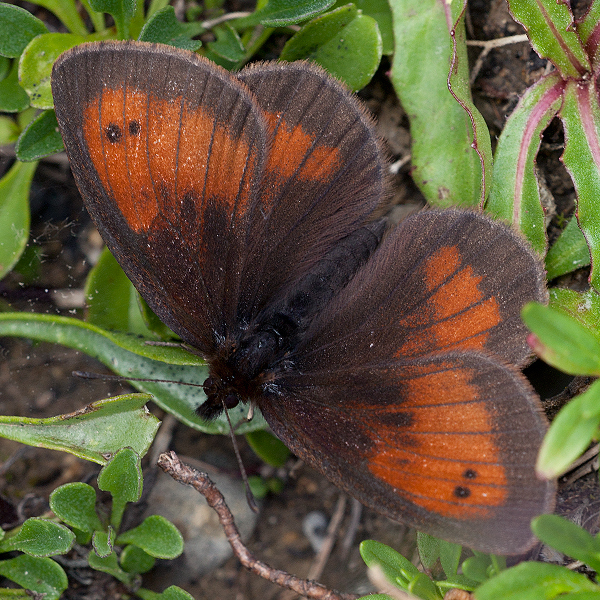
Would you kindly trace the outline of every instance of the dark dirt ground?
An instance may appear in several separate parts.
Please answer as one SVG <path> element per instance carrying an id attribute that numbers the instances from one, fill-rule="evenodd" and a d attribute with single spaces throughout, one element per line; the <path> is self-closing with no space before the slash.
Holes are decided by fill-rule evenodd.
<path id="1" fill-rule="evenodd" d="M 27 310 L 63 314 L 81 314 L 81 296 L 72 291 L 80 289 L 101 242 L 81 204 L 64 157 L 40 165 L 36 176 L 32 201 L 32 241 L 42 249 L 41 274 L 33 284 L 14 274 L 0 283 L 0 302 L 4 310 Z M 78 380 L 71 375 L 73 370 L 104 371 L 102 366 L 78 352 L 56 346 L 6 338 L 0 341 L 0 414 L 34 417 L 51 416 L 76 410 L 93 401 L 130 390 L 126 385 L 112 382 Z M 330 519 L 342 493 L 311 468 L 289 462 L 282 493 L 269 496 L 262 505 L 257 525 L 247 544 L 258 558 L 298 576 L 306 576 L 316 555 L 302 529 L 303 518 L 312 511 L 320 511 Z M 46 511 L 48 495 L 56 486 L 70 481 L 93 480 L 97 467 L 66 454 L 22 446 L 0 439 L 0 523 L 5 527 Z M 363 539 L 374 539 L 388 544 L 409 557 L 414 557 L 414 534 L 406 528 L 364 509 L 357 524 L 351 522 L 351 501 L 348 501 L 332 553 L 319 580 L 328 586 L 348 592 L 365 593 L 371 590 L 357 544 Z M 525 42 L 492 49 L 481 66 L 472 89 L 477 103 L 495 137 L 522 92 L 545 72 L 547 66 Z M 145 585 L 159 590 L 176 582 L 198 598 L 245 600 L 288 600 L 295 596 L 247 572 L 234 557 L 207 575 L 192 578 L 175 560 L 158 574 L 145 577 Z M 375 79 L 360 95 L 378 118 L 380 133 L 385 138 L 394 161 L 410 153 L 408 123 L 385 75 L 389 65 L 385 61 Z M 557 216 L 569 216 L 574 208 L 574 188 L 560 161 L 562 134 L 560 124 L 554 121 L 544 136 L 538 163 L 556 203 L 556 213 L 549 230 L 551 237 L 557 234 Z M 206 436 L 177 424 L 167 446 L 186 456 L 196 457 L 211 463 L 234 478 L 239 478 L 228 437 Z M 523 33 L 507 12 L 504 0 L 471 0 L 469 9 L 468 36 L 473 40 L 487 40 Z M 578 480 L 561 490 L 560 504 L 593 529 L 597 520 L 598 502 L 597 475 Z M 64 597 L 82 599 L 117 598 L 122 591 L 107 575 L 69 570 L 72 586 Z M 394 199 L 407 213 L 422 206 L 422 198 L 410 178 L 408 163 L 394 179 Z M 567 379 L 537 362 L 527 371 L 543 397 L 553 396 L 565 387 Z M 588 273 L 584 271 L 558 283 L 580 289 L 584 288 Z M 253 469 L 258 464 L 243 438 L 238 439 L 247 468 Z M 0 156 L 0 173 L 9 166 L 11 158 L 9 150 Z M 472 46 L 470 59 L 474 65 L 480 49 Z M 274 39 L 272 52 L 276 55 L 280 40 Z M 163 416 L 158 408 L 150 406 L 159 417 Z M 580 11 L 584 3 L 571 3 Z M 22 3 L 35 12 L 40 8 Z"/>

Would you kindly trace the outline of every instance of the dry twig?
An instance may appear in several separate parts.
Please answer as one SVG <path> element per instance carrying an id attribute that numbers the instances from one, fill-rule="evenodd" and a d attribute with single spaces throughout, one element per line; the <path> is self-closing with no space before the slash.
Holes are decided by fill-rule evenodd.
<path id="1" fill-rule="evenodd" d="M 308 598 L 316 600 L 356 600 L 358 596 L 330 590 L 317 582 L 298 578 L 284 571 L 273 568 L 254 557 L 242 541 L 232 514 L 226 504 L 223 496 L 216 486 L 205 473 L 199 472 L 180 462 L 175 452 L 162 453 L 157 462 L 161 468 L 178 482 L 194 487 L 207 501 L 209 505 L 215 510 L 225 534 L 236 556 L 245 567 L 257 575 Z"/>

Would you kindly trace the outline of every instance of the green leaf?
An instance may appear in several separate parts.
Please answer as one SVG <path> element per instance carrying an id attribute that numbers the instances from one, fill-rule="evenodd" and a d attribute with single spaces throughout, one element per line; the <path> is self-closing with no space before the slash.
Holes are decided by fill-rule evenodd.
<path id="1" fill-rule="evenodd" d="M 373 18 L 376 20 L 381 35 L 382 43 L 382 51 L 384 55 L 391 55 L 394 51 L 394 45 L 393 26 L 391 9 L 388 0 L 355 0 L 353 3 L 363 14 Z M 334 7 L 342 6 L 347 3 L 347 0 L 339 0 Z"/>
<path id="2" fill-rule="evenodd" d="M 46 110 L 31 121 L 25 130 L 21 135 L 16 145 L 15 150 L 18 160 L 26 162 L 34 161 L 50 155 L 59 152 L 63 149 L 63 141 L 58 129 L 58 125 L 54 110 Z"/>
<path id="3" fill-rule="evenodd" d="M 462 546 L 458 544 L 448 542 L 444 540 L 440 540 L 440 561 L 445 574 L 447 578 L 456 577 L 462 551 Z"/>
<path id="4" fill-rule="evenodd" d="M 111 524 L 118 532 L 126 503 L 135 502 L 141 497 L 143 482 L 140 457 L 132 448 L 124 447 L 116 454 L 108 464 L 104 466 L 98 476 L 98 485 L 99 489 L 110 492 L 113 497 L 113 506 L 111 514 Z"/>
<path id="5" fill-rule="evenodd" d="M 88 33 L 85 25 L 79 14 L 77 6 L 74 0 L 29 0 L 34 4 L 44 7 L 56 15 L 61 22 L 66 26 L 71 33 L 84 36 Z"/>
<path id="6" fill-rule="evenodd" d="M 461 568 L 464 575 L 470 579 L 478 583 L 482 583 L 489 579 L 489 572 L 491 565 L 491 561 L 489 555 L 485 555 L 481 554 L 481 555 L 470 557 L 463 561 Z"/>
<path id="7" fill-rule="evenodd" d="M 546 256 L 545 263 L 548 281 L 551 281 L 557 277 L 589 265 L 590 263 L 590 253 L 584 236 L 579 226 L 576 216 L 574 215 L 569 222 L 558 238 L 550 248 Z"/>
<path id="8" fill-rule="evenodd" d="M 522 309 L 522 317 L 526 325 L 536 335 L 530 337 L 528 341 L 534 350 L 544 361 L 558 369 L 570 374 L 593 375 L 600 376 L 600 342 L 588 328 L 570 316 L 558 309 L 536 303 L 529 303 Z"/>
<path id="9" fill-rule="evenodd" d="M 578 198 L 577 219 L 589 246 L 592 259 L 592 270 L 589 282 L 596 291 L 600 290 L 600 226 L 600 213 L 598 209 L 598 197 L 600 197 L 600 109 L 597 92 L 594 82 L 568 81 L 566 87 L 563 104 L 560 114 L 565 131 L 565 149 L 561 159 L 573 180 Z"/>
<path id="10" fill-rule="evenodd" d="M 19 550 L 31 556 L 44 557 L 65 554 L 70 550 L 75 539 L 74 533 L 63 525 L 41 518 L 29 518 L 14 532 L 10 531 L 0 543 L 0 552 L 8 552 L 12 550 Z"/>
<path id="11" fill-rule="evenodd" d="M 14 118 L 4 115 L 0 115 L 0 147 L 6 145 L 15 143 L 20 133 L 20 129 L 17 124 Z"/>
<path id="12" fill-rule="evenodd" d="M 524 562 L 501 573 L 496 577 L 486 582 L 476 590 L 476 596 L 477 600 L 526 600 L 537 600 L 554 598 L 562 594 L 583 591 L 600 591 L 598 587 L 585 576 L 561 566 L 537 562 Z"/>
<path id="13" fill-rule="evenodd" d="M 453 56 L 453 48 L 449 30 L 455 21 L 453 12 L 463 9 L 460 2 L 440 2 L 436 0 L 394 0 L 391 4 L 394 25 L 395 51 L 391 77 L 394 88 L 409 118 L 412 141 L 412 177 L 430 204 L 438 206 L 463 205 L 470 206 L 481 204 L 483 195 L 481 159 L 477 152 L 470 118 L 448 89 L 448 77 Z M 468 81 L 468 63 L 461 59 L 456 62 L 456 76 Z M 457 56 L 466 55 L 464 47 Z"/>
<path id="14" fill-rule="evenodd" d="M 137 546 L 133 545 L 128 545 L 122 550 L 120 557 L 120 565 L 127 573 L 141 574 L 149 571 L 155 566 L 156 559 Z"/>
<path id="15" fill-rule="evenodd" d="M 508 0 L 509 8 L 514 19 L 524 27 L 534 49 L 541 57 L 546 58 L 554 64 L 563 78 L 571 77 L 578 79 L 591 70 L 589 60 L 573 25 L 573 16 L 567 5 L 553 0 Z"/>
<path id="16" fill-rule="evenodd" d="M 333 5 L 335 0 L 269 0 L 266 5 L 246 17 L 238 19 L 233 22 L 236 29 L 240 30 L 255 26 L 259 24 L 269 27 L 281 27 L 306 21 L 323 12 Z"/>
<path id="17" fill-rule="evenodd" d="M 508 119 L 499 138 L 495 156 L 491 190 L 485 209 L 496 218 L 511 224 L 525 235 L 538 254 L 544 255 L 547 243 L 546 238 L 545 217 L 541 203 L 536 171 L 536 158 L 541 140 L 541 135 L 561 106 L 563 87 L 563 83 L 554 72 L 539 81 L 527 90 Z"/>
<path id="18" fill-rule="evenodd" d="M 14 266 L 18 261 L 26 246 L 29 238 L 30 216 L 29 205 L 29 196 L 32 179 L 38 163 L 24 163 L 17 161 L 5 175 L 0 180 L 0 241 L 0 278 L 4 277 Z"/>
<path id="19" fill-rule="evenodd" d="M 280 467 L 284 466 L 291 454 L 288 448 L 276 437 L 268 431 L 261 430 L 253 432 L 247 433 L 246 438 L 253 451 L 265 462 L 274 467 Z"/>
<path id="20" fill-rule="evenodd" d="M 183 551 L 183 537 L 175 525 L 160 515 L 151 515 L 144 520 L 138 527 L 127 531 L 119 535 L 116 541 L 118 545 L 129 544 L 133 544 L 143 550 L 151 556 L 164 559 L 173 559 L 180 555 Z"/>
<path id="21" fill-rule="evenodd" d="M 593 438 L 597 436 L 598 428 L 600 424 L 600 382 L 594 382 L 586 391 L 574 398 L 562 408 L 551 424 L 550 430 L 545 437 L 538 455 L 536 469 L 540 476 L 546 479 L 554 479 L 567 471 L 575 460 L 586 450 Z"/>
<path id="22" fill-rule="evenodd" d="M 43 22 L 34 16 L 28 10 L 4 2 L 0 4 L 0 55 L 6 57 L 15 58 L 19 57 L 29 42 L 38 35 L 49 32 Z"/>
<path id="23" fill-rule="evenodd" d="M 332 75 L 343 81 L 352 89 L 356 91 L 365 86 L 371 79 L 378 67 L 382 56 L 382 42 L 377 23 L 373 18 L 362 14 L 354 4 L 348 4 L 316 18 L 307 24 L 287 42 L 280 56 L 281 60 L 291 61 L 305 59 L 311 60 L 321 65 Z"/>
<path id="24" fill-rule="evenodd" d="M 214 27 L 212 31 L 216 37 L 216 41 L 207 43 L 209 51 L 222 58 L 226 62 L 226 66 L 235 64 L 243 60 L 246 54 L 245 49 L 237 32 L 228 22 L 227 23 Z"/>
<path id="25" fill-rule="evenodd" d="M 92 545 L 94 552 L 98 558 L 105 559 L 109 558 L 113 552 L 114 544 L 114 529 L 109 525 L 108 531 L 98 530 L 93 533 L 92 541 Z"/>
<path id="26" fill-rule="evenodd" d="M 127 39 L 129 36 L 129 24 L 135 13 L 136 9 L 136 0 L 89 0 L 89 4 L 94 11 L 99 12 L 108 13 L 114 18 L 117 29 L 118 39 Z"/>
<path id="27" fill-rule="evenodd" d="M 60 596 L 68 588 L 68 580 L 63 568 L 52 559 L 35 557 L 24 554 L 14 558 L 0 561 L 0 574 L 24 588 L 45 595 L 43 600 L 59 600 Z"/>
<path id="28" fill-rule="evenodd" d="M 139 41 L 143 41 L 155 43 L 161 43 L 180 48 L 192 51 L 196 51 L 202 45 L 200 41 L 190 39 L 194 36 L 202 33 L 203 29 L 199 23 L 182 23 L 177 20 L 174 8 L 169 5 L 153 14 L 151 18 L 144 24 L 139 37 Z"/>
<path id="29" fill-rule="evenodd" d="M 128 444 L 136 448 L 140 455 L 144 455 L 151 444 L 160 422 L 144 408 L 144 404 L 150 397 L 142 394 L 132 394 L 99 401 L 73 413 L 50 418 L 40 419 L 22 417 L 0 416 L 0 436 L 34 446 L 69 452 L 87 460 L 106 465 L 109 456 Z"/>
<path id="30" fill-rule="evenodd" d="M 96 502 L 97 498 L 95 489 L 89 485 L 82 482 L 75 482 L 60 486 L 52 492 L 49 499 L 50 507 L 55 515 L 68 525 L 81 531 L 90 533 L 96 530 L 102 529 L 102 525 L 98 517 L 96 510 Z"/>
<path id="31" fill-rule="evenodd" d="M 110 574 L 118 580 L 129 586 L 134 580 L 134 576 L 123 571 L 119 565 L 117 556 L 114 551 L 109 555 L 105 557 L 99 557 L 92 549 L 88 556 L 88 563 L 92 569 Z"/>
<path id="32" fill-rule="evenodd" d="M 99 260 L 89 273 L 84 290 L 85 294 L 87 311 L 86 320 L 90 323 L 107 330 L 128 332 L 149 337 L 153 335 L 144 322 L 138 301 L 138 293 L 124 273 L 122 269 L 108 249 L 104 248 Z"/>
<path id="33" fill-rule="evenodd" d="M 183 423 L 204 432 L 229 434 L 229 427 L 225 414 L 209 422 L 201 420 L 196 414 L 196 408 L 206 399 L 201 387 L 209 372 L 199 357 L 180 348 L 147 345 L 144 338 L 116 332 L 110 332 L 72 318 L 30 313 L 0 313 L 0 336 L 16 336 L 62 344 L 79 350 L 98 359 L 118 374 L 127 377 L 149 377 L 153 379 L 195 383 L 197 387 L 155 381 L 149 382 L 131 382 L 136 388 L 153 394 L 155 402 L 165 410 L 173 414 Z M 236 432 L 241 434 L 267 427 L 264 420 L 256 410 L 251 422 L 247 422 L 247 408 L 241 404 L 228 412 Z"/>
<path id="34" fill-rule="evenodd" d="M 143 588 L 139 589 L 136 593 L 143 600 L 194 600 L 194 598 L 187 592 L 176 586 L 171 586 L 161 593 L 153 592 Z"/>
<path id="35" fill-rule="evenodd" d="M 0 111 L 10 113 L 20 112 L 26 109 L 30 104 L 30 99 L 26 92 L 20 84 L 18 79 L 19 71 L 19 62 L 14 60 L 10 71 L 7 77 L 0 81 Z"/>
<path id="36" fill-rule="evenodd" d="M 579 560 L 586 564 L 594 570 L 600 573 L 600 540 L 597 536 L 593 536 L 586 530 L 569 520 L 557 515 L 542 515 L 532 520 L 532 529 L 535 535 L 543 542 L 575 560 Z"/>
<path id="37" fill-rule="evenodd" d="M 53 100 L 51 88 L 51 75 L 53 64 L 60 54 L 71 48 L 84 42 L 85 38 L 81 35 L 61 33 L 47 33 L 34 38 L 23 51 L 19 64 L 19 77 L 20 83 L 30 97 L 31 105 L 36 108 L 43 109 L 53 109 Z"/>
<path id="38" fill-rule="evenodd" d="M 359 549 L 362 557 L 366 565 L 370 568 L 374 566 L 380 567 L 388 581 L 395 585 L 400 585 L 405 588 L 408 586 L 409 582 L 420 574 L 419 570 L 410 561 L 388 546 L 372 540 L 366 540 L 360 543 Z"/>
<path id="39" fill-rule="evenodd" d="M 429 571 L 434 569 L 440 556 L 440 540 L 433 536 L 421 532 L 417 532 L 417 546 L 419 554 L 419 558 L 424 568 Z"/>
<path id="40" fill-rule="evenodd" d="M 408 592 L 415 597 L 424 599 L 425 600 L 442 600 L 442 594 L 428 575 L 424 573 L 420 573 L 411 580 L 407 588 Z"/>

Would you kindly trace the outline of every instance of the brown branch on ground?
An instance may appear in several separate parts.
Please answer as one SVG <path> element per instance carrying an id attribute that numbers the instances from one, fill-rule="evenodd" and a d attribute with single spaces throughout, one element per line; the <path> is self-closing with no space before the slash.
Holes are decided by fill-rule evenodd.
<path id="1" fill-rule="evenodd" d="M 223 496 L 217 487 L 209 478 L 207 474 L 199 472 L 182 463 L 174 452 L 168 452 L 160 455 L 158 465 L 176 481 L 193 487 L 206 499 L 208 503 L 216 512 L 222 527 L 235 555 L 246 568 L 257 575 L 308 598 L 316 600 L 356 600 L 359 596 L 351 594 L 347 594 L 331 590 L 316 582 L 296 577 L 284 571 L 273 568 L 254 557 L 242 541 L 232 514 L 226 504 Z"/>

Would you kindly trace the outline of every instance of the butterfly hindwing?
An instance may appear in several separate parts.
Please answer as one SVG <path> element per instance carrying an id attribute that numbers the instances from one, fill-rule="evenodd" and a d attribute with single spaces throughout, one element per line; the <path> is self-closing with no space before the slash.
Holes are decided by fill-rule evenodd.
<path id="1" fill-rule="evenodd" d="M 391 230 L 369 261 L 357 274 L 345 289 L 313 322 L 305 338 L 307 360 L 315 348 L 315 361 L 326 359 L 328 347 L 340 359 L 352 364 L 357 354 L 365 364 L 381 359 L 418 357 L 458 350 L 490 351 L 502 360 L 515 365 L 522 365 L 531 353 L 526 341 L 526 329 L 520 317 L 520 310 L 527 301 L 547 301 L 541 262 L 517 235 L 504 226 L 474 212 L 451 210 L 429 210 L 409 218 Z"/>
<path id="2" fill-rule="evenodd" d="M 303 371 L 301 360 L 297 372 L 282 375 L 278 382 L 279 394 L 267 402 L 258 400 L 261 410 L 273 430 L 295 453 L 363 503 L 379 512 L 431 534 L 489 552 L 514 553 L 527 549 L 533 542 L 529 522 L 535 516 L 552 509 L 554 485 L 535 478 L 535 460 L 546 426 L 536 398 L 526 380 L 513 368 L 500 364 L 490 356 L 470 352 L 445 354 L 429 358 L 349 368 L 329 363 L 320 370 Z"/>
<path id="3" fill-rule="evenodd" d="M 452 210 L 422 212 L 393 228 L 347 286 L 313 319 L 300 344 L 287 358 L 271 385 L 277 395 L 256 399 L 271 428 L 298 454 L 363 503 L 429 533 L 488 551 L 514 553 L 531 545 L 530 518 L 551 508 L 555 485 L 537 480 L 534 462 L 547 426 L 539 402 L 521 373 L 511 363 L 523 363 L 528 354 L 519 308 L 527 301 L 547 298 L 539 260 L 516 234 L 476 213 Z"/>

